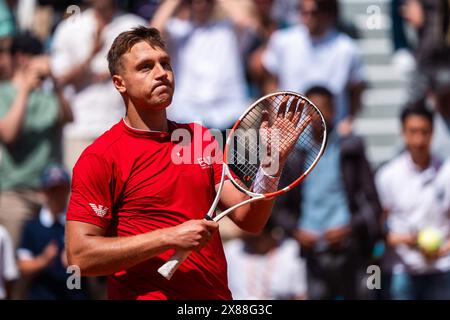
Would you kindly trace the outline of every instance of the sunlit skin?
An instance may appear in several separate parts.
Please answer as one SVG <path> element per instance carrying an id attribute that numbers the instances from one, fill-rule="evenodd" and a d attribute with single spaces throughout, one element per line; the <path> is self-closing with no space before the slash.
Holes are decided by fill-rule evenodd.
<path id="1" fill-rule="evenodd" d="M 417 115 L 409 115 L 406 119 L 403 125 L 402 132 L 404 141 L 407 148 L 411 155 L 413 162 L 421 168 L 424 169 L 428 167 L 431 157 L 430 152 L 430 148 L 432 136 L 433 128 L 431 123 L 428 119 L 423 116 Z"/>
<path id="2" fill-rule="evenodd" d="M 174 76 L 169 55 L 161 48 L 157 47 L 153 47 L 148 43 L 143 41 L 134 45 L 129 52 L 123 55 L 121 63 L 121 67 L 117 75 L 113 75 L 113 82 L 117 89 L 122 95 L 127 106 L 127 110 L 126 121 L 135 128 L 167 131 L 166 111 L 165 110 L 171 103 L 174 90 Z M 144 120 L 150 120 L 150 118 L 157 121 L 141 121 Z M 134 116 L 138 113 L 139 117 Z"/>

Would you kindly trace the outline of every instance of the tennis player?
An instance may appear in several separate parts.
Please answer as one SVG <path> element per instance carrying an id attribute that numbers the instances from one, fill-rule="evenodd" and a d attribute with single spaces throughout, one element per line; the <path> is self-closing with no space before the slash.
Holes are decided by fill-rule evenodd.
<path id="1" fill-rule="evenodd" d="M 181 129 L 192 134 L 192 141 L 196 141 L 196 135 L 202 135 L 201 151 L 205 151 L 216 143 L 207 129 L 195 124 L 179 124 L 166 119 L 166 109 L 171 103 L 174 91 L 174 77 L 169 56 L 158 31 L 152 28 L 140 27 L 120 34 L 115 40 L 108 54 L 109 67 L 114 85 L 122 96 L 126 107 L 126 114 L 124 118 L 101 136 L 82 153 L 73 171 L 72 193 L 67 214 L 66 240 L 69 263 L 80 267 L 82 275 L 93 276 L 108 275 L 108 298 L 113 299 L 232 299 L 227 282 L 227 267 L 217 223 L 202 219 L 211 205 L 221 176 L 222 166 L 219 161 L 211 162 L 209 156 L 197 157 L 195 143 L 187 143 L 182 152 L 191 152 L 191 163 L 177 161 L 177 157 L 187 158 L 181 151 L 173 152 L 177 144 L 172 136 Z M 241 207 L 229 216 L 239 227 L 248 232 L 259 233 L 265 225 L 272 210 L 273 200 L 265 200 Z M 169 282 L 156 271 L 176 250 L 194 250 Z M 223 209 L 245 200 L 246 196 L 226 180 L 220 203 Z M 278 179 L 272 175 L 266 179 Z"/>

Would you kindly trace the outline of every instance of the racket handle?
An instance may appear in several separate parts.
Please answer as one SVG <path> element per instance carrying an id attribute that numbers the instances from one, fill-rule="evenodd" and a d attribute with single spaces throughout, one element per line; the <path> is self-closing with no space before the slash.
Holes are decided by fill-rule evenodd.
<path id="1" fill-rule="evenodd" d="M 175 272 L 178 268 L 189 255 L 190 255 L 191 251 L 176 251 L 168 261 L 158 269 L 158 271 L 162 276 L 168 280 L 170 280 Z"/>

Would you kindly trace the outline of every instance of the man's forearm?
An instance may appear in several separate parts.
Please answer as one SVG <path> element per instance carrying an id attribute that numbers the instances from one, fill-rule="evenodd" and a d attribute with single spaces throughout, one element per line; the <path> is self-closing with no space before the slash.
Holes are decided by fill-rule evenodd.
<path id="1" fill-rule="evenodd" d="M 72 244 L 69 236 L 67 249 L 68 253 L 69 264 L 79 266 L 83 275 L 88 276 L 93 276 L 108 275 L 129 268 L 153 257 L 171 248 L 170 241 L 170 237 L 166 231 L 168 229 L 160 229 L 148 233 L 127 237 L 109 237 L 89 235 L 85 237 L 85 241 L 83 241 L 83 246 L 77 247 L 76 244 Z"/>
<path id="2" fill-rule="evenodd" d="M 26 112 L 26 108 L 29 94 L 29 90 L 19 89 L 15 99 L 10 109 L 6 115 L 0 120 L 0 141 L 6 144 L 10 144 L 14 142 L 17 138 L 22 127 L 24 117 Z"/>
<path id="3" fill-rule="evenodd" d="M 150 23 L 151 26 L 157 29 L 162 33 L 165 29 L 167 21 L 172 17 L 176 10 L 180 5 L 181 4 L 181 0 L 165 0 L 160 6 Z"/>

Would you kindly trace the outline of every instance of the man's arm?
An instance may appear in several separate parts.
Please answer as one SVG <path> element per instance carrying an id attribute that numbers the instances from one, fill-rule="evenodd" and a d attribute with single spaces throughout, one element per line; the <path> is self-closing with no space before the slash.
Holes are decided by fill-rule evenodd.
<path id="1" fill-rule="evenodd" d="M 25 72 L 20 72 L 20 74 L 16 74 L 13 81 L 17 88 L 17 94 L 9 110 L 0 120 L 0 142 L 7 144 L 11 144 L 15 142 L 20 133 L 25 115 L 29 96 L 32 90 L 36 87 L 39 82 L 38 74 L 32 70 Z"/>
<path id="2" fill-rule="evenodd" d="M 159 7 L 155 14 L 150 22 L 150 26 L 151 26 L 157 29 L 161 32 L 164 32 L 167 23 L 169 19 L 173 16 L 176 11 L 180 6 L 182 2 L 181 0 L 165 0 Z"/>
<path id="3" fill-rule="evenodd" d="M 271 214 L 274 202 L 274 198 L 269 200 L 256 201 L 246 205 L 242 206 L 236 209 L 231 213 L 229 214 L 229 218 L 240 228 L 249 233 L 257 234 L 262 231 Z M 225 181 L 222 192 L 220 203 L 225 209 L 249 199 L 249 196 L 240 191 L 229 181 Z M 218 184 L 216 188 L 216 192 L 218 188 Z"/>
<path id="4" fill-rule="evenodd" d="M 66 236 L 67 252 L 69 265 L 76 265 L 80 268 L 83 275 L 88 276 L 98 276 L 111 274 L 131 267 L 160 254 L 168 249 L 185 250 L 200 250 L 209 240 L 211 236 L 218 228 L 218 224 L 214 221 L 196 220 L 192 220 L 175 227 L 161 229 L 138 235 L 127 237 L 105 237 L 105 230 L 95 225 L 76 221 L 68 221 L 66 227 Z"/>
<path id="5" fill-rule="evenodd" d="M 47 268 L 54 260 L 58 254 L 58 245 L 54 242 L 50 242 L 46 247 L 42 253 L 34 257 L 26 257 L 28 258 L 23 257 L 19 254 L 18 264 L 21 274 L 26 277 L 32 277 L 38 274 Z"/>
<path id="6" fill-rule="evenodd" d="M 352 120 L 362 108 L 362 94 L 367 87 L 366 83 L 364 82 L 358 82 L 360 83 L 350 84 L 348 85 L 349 99 L 349 115 Z"/>

